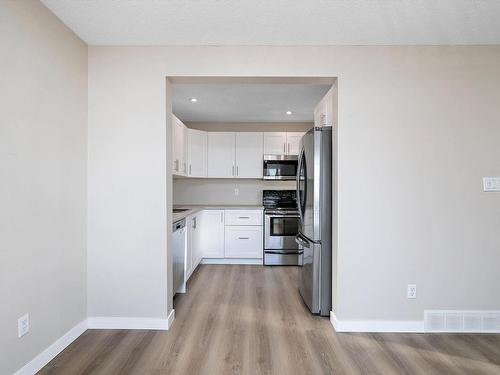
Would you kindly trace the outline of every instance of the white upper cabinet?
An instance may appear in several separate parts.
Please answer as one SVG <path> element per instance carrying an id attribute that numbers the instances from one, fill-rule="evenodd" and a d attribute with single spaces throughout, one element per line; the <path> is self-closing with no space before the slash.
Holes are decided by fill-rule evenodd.
<path id="1" fill-rule="evenodd" d="M 263 174 L 263 133 L 259 132 L 239 132 L 234 136 L 236 137 L 235 144 L 235 169 L 236 167 L 235 175 L 239 178 L 262 178 Z"/>
<path id="2" fill-rule="evenodd" d="M 264 154 L 277 155 L 298 155 L 299 151 L 299 146 L 300 140 L 304 134 L 304 132 L 265 132 L 264 135 Z"/>
<path id="3" fill-rule="evenodd" d="M 258 132 L 207 132 L 208 143 L 208 177 L 221 178 L 262 178 L 263 158 L 263 138 L 262 133 Z"/>
<path id="4" fill-rule="evenodd" d="M 305 133 L 303 132 L 287 132 L 287 155 L 298 155 L 300 150 L 299 149 L 300 141 L 302 137 Z"/>
<path id="5" fill-rule="evenodd" d="M 318 104 L 315 108 L 314 113 L 314 123 L 316 127 L 328 126 L 332 126 L 333 122 L 333 86 L 325 95 Z"/>
<path id="6" fill-rule="evenodd" d="M 207 160 L 208 162 L 208 177 L 222 178 L 227 177 L 234 177 L 236 173 L 235 162 L 235 133 L 231 132 L 207 132 L 208 156 Z"/>
<path id="7" fill-rule="evenodd" d="M 264 132 L 264 154 L 271 155 L 281 155 L 286 154 L 286 132 Z"/>
<path id="8" fill-rule="evenodd" d="M 187 175 L 191 177 L 207 177 L 207 132 L 187 128 Z"/>
<path id="9" fill-rule="evenodd" d="M 173 152 L 172 156 L 173 164 L 173 174 L 180 175 L 186 175 L 187 169 L 186 153 L 187 137 L 187 128 L 176 116 L 172 114 L 172 130 Z"/>

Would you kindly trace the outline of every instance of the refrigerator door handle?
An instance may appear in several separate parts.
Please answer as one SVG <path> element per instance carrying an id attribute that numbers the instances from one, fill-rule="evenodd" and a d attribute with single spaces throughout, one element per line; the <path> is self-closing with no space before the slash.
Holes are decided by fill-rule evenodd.
<path id="1" fill-rule="evenodd" d="M 305 248 L 310 248 L 311 244 L 310 243 L 304 236 L 299 233 L 299 234 L 296 235 L 295 239 L 296 243 Z"/>
<path id="2" fill-rule="evenodd" d="M 301 197 L 300 192 L 300 181 L 301 175 L 300 177 L 302 165 L 302 153 L 303 155 L 304 151 L 302 148 L 299 154 L 297 167 L 296 184 L 296 196 L 299 214 L 299 216 L 302 223 L 303 219 L 303 210 Z"/>

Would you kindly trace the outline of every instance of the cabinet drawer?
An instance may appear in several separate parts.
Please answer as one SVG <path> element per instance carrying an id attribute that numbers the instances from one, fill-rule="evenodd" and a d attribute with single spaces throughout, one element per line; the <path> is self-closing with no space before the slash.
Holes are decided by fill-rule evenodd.
<path id="1" fill-rule="evenodd" d="M 262 214 L 263 216 L 262 210 L 225 210 L 225 226 L 242 225 L 255 225 L 262 226 Z"/>
<path id="2" fill-rule="evenodd" d="M 226 226 L 225 231 L 225 258 L 262 258 L 263 254 L 263 243 L 262 226 Z"/>

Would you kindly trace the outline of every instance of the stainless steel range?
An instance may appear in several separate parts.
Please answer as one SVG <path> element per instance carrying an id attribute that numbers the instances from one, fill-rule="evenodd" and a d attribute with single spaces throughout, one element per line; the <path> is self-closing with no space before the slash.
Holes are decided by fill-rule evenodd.
<path id="1" fill-rule="evenodd" d="M 302 254 L 303 250 L 300 250 L 295 238 L 299 234 L 300 215 L 297 207 L 296 194 L 296 190 L 263 190 L 264 222 L 264 265 L 302 265 Z"/>

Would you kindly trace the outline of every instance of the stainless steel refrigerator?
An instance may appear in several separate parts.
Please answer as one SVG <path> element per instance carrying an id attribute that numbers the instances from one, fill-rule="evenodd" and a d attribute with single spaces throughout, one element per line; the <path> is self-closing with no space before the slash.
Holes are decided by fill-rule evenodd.
<path id="1" fill-rule="evenodd" d="M 298 161 L 297 184 L 297 198 L 300 216 L 299 233 L 296 237 L 297 242 L 303 250 L 303 264 L 299 271 L 299 291 L 304 301 L 312 313 L 328 316 L 331 310 L 332 296 L 332 147 L 332 127 L 322 127 L 309 130 L 303 137 L 300 144 L 300 152 Z"/>

